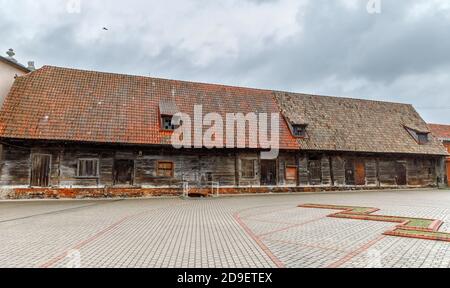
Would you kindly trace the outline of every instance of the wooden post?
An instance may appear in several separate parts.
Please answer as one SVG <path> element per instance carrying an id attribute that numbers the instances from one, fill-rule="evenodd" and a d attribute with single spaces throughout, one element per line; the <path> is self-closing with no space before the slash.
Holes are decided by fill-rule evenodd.
<path id="1" fill-rule="evenodd" d="M 300 167 L 299 156 L 297 152 L 295 155 L 295 164 L 297 168 L 297 173 L 296 186 L 299 187 L 300 185 Z"/>
<path id="2" fill-rule="evenodd" d="M 437 172 L 437 186 L 440 187 L 445 186 L 446 178 L 446 159 L 445 157 L 441 157 L 436 161 L 437 165 L 436 164 Z"/>
<path id="3" fill-rule="evenodd" d="M 236 187 L 240 187 L 240 183 L 239 168 L 239 153 L 237 152 L 235 152 L 235 185 Z"/>

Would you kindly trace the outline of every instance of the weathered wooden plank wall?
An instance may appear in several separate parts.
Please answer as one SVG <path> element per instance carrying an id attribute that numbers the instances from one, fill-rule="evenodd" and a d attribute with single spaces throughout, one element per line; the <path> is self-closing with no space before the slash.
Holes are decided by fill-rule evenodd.
<path id="1" fill-rule="evenodd" d="M 15 185 L 13 186 L 30 185 L 30 149 L 21 149 L 10 146 L 4 145 L 3 146 L 1 157 L 2 161 L 0 163 L 0 186 L 8 186 Z"/>
<path id="2" fill-rule="evenodd" d="M 300 186 L 304 186 L 309 185 L 309 178 L 308 163 L 308 159 L 307 155 L 303 155 L 303 153 L 299 158 L 299 180 L 299 184 Z"/>
<path id="3" fill-rule="evenodd" d="M 222 186 L 259 186 L 261 182 L 260 167 L 261 160 L 258 152 L 226 150 L 197 150 L 184 151 L 156 148 L 147 148 L 77 145 L 37 145 L 30 148 L 5 145 L 0 150 L 1 159 L 0 168 L 0 186 L 30 186 L 31 154 L 51 154 L 50 185 L 58 187 L 93 187 L 113 186 L 114 160 L 119 159 L 130 159 L 134 161 L 134 184 L 138 186 L 158 186 L 179 185 L 183 181 L 189 181 L 191 185 L 202 185 L 211 181 L 217 182 Z M 365 155 L 351 154 L 316 153 L 312 154 L 305 152 L 281 152 L 277 162 L 277 177 L 279 186 L 345 186 L 345 162 L 358 160 L 364 162 L 365 174 L 365 182 L 367 186 L 378 186 L 397 185 L 399 177 L 398 172 L 399 163 L 405 165 L 408 185 L 419 186 L 425 186 L 437 184 L 439 158 L 420 156 Z M 99 158 L 99 174 L 97 178 L 85 178 L 77 176 L 78 159 L 85 158 Z M 157 177 L 157 161 L 168 161 L 174 164 L 174 178 Z M 255 161 L 254 177 L 248 178 L 243 178 L 241 166 L 244 159 Z M 297 167 L 298 179 L 286 179 L 286 167 Z"/>
<path id="4" fill-rule="evenodd" d="M 391 160 L 380 160 L 379 163 L 379 180 L 382 185 L 396 185 L 396 181 L 395 180 L 396 176 L 395 167 L 395 161 Z"/>
<path id="5" fill-rule="evenodd" d="M 330 158 L 326 155 L 325 154 L 322 158 L 321 162 L 322 180 L 322 185 L 327 185 L 331 186 L 332 184 L 331 174 L 332 174 L 330 167 Z"/>
<path id="6" fill-rule="evenodd" d="M 332 165 L 334 180 L 334 185 L 337 186 L 344 186 L 345 184 L 345 160 L 343 157 L 339 156 L 333 156 L 331 157 L 332 161 Z"/>
<path id="7" fill-rule="evenodd" d="M 379 184 L 378 179 L 378 173 L 377 160 L 372 158 L 368 158 L 365 162 L 366 174 L 366 184 L 369 185 L 375 185 L 375 186 Z"/>

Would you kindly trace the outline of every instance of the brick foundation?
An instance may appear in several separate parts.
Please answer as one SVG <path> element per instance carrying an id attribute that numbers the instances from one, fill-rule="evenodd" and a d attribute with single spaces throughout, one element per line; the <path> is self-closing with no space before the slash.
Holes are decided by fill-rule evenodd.
<path id="1" fill-rule="evenodd" d="M 140 188 L 135 188 L 19 188 L 11 189 L 8 195 L 7 199 L 72 199 L 95 198 L 131 198 L 150 197 L 173 196 L 182 196 L 184 191 L 180 188 Z M 396 187 L 304 187 L 241 187 L 237 188 L 233 187 L 219 188 L 220 195 L 260 194 L 279 193 L 323 192 L 359 190 L 369 190 L 392 189 Z M 190 188 L 189 196 L 210 196 L 212 192 L 211 188 Z"/>

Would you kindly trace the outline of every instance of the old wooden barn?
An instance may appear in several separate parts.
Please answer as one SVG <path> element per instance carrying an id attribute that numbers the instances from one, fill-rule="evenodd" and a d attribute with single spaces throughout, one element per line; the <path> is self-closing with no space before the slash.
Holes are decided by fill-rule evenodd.
<path id="1" fill-rule="evenodd" d="M 428 125 L 433 135 L 439 140 L 443 143 L 449 153 L 450 153 L 450 125 L 434 124 L 430 124 Z M 450 155 L 446 160 L 447 185 L 449 185 L 450 183 Z"/>
<path id="2" fill-rule="evenodd" d="M 436 186 L 445 179 L 445 148 L 430 132 L 426 124 L 411 105 L 343 98 L 318 96 L 133 76 L 46 66 L 29 74 L 17 78 L 4 103 L 0 117 L 1 156 L 0 183 L 2 191 L 13 198 L 28 197 L 87 197 L 162 195 L 180 195 L 188 183 L 190 193 L 207 193 L 218 187 L 221 193 L 253 193 L 307 191 L 341 189 L 377 189 L 387 187 L 413 187 Z M 204 147 L 175 149 L 171 144 L 173 130 L 172 119 L 179 111 L 192 116 L 195 105 L 202 105 L 204 114 L 213 112 L 224 116 L 228 113 L 254 113 L 281 114 L 279 125 L 279 156 L 275 159 L 262 159 L 261 153 L 267 147 L 250 145 L 249 141 L 238 142 L 244 135 L 237 135 L 236 141 L 225 148 Z"/>

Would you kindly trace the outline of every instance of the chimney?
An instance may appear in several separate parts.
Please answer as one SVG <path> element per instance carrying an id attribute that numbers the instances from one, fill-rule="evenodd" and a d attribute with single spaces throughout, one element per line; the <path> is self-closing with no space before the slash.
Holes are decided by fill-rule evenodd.
<path id="1" fill-rule="evenodd" d="M 31 71 L 35 71 L 36 70 L 34 61 L 28 61 L 28 65 L 27 69 Z"/>
<path id="2" fill-rule="evenodd" d="M 14 58 L 15 54 L 14 50 L 11 48 L 5 53 L 8 55 L 8 59 L 14 62 L 16 62 L 18 61 Z"/>

